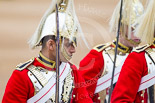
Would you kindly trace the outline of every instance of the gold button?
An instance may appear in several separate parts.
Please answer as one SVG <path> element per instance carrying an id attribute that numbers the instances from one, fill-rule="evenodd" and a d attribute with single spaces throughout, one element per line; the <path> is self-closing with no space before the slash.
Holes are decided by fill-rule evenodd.
<path id="1" fill-rule="evenodd" d="M 71 77 L 72 80 L 74 80 L 74 77 Z"/>
<path id="2" fill-rule="evenodd" d="M 102 98 L 98 97 L 98 101 L 99 100 Z"/>
<path id="3" fill-rule="evenodd" d="M 72 86 L 72 88 L 75 88 L 75 86 Z"/>
<path id="4" fill-rule="evenodd" d="M 143 103 L 144 103 L 144 100 L 140 101 Z"/>
<path id="5" fill-rule="evenodd" d="M 119 55 L 122 55 L 124 53 L 120 52 L 119 51 Z"/>
<path id="6" fill-rule="evenodd" d="M 73 98 L 75 98 L 75 95 L 73 95 Z"/>
<path id="7" fill-rule="evenodd" d="M 143 95 L 145 94 L 141 94 L 141 97 L 145 96 Z"/>

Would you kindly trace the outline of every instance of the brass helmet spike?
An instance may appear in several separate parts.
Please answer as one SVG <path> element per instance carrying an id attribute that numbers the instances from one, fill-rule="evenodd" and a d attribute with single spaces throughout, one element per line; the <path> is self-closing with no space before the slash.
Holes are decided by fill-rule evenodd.
<path id="1" fill-rule="evenodd" d="M 134 24 L 138 17 L 139 18 L 143 13 L 144 9 L 142 3 L 141 4 L 140 0 L 124 0 L 123 7 L 122 15 L 122 19 L 121 23 L 125 25 L 135 26 L 132 24 Z M 119 13 L 121 0 L 120 0 L 115 9 L 114 10 L 113 14 L 109 23 L 110 27 L 110 32 L 114 31 L 115 32 L 117 31 L 118 25 Z"/>
<path id="2" fill-rule="evenodd" d="M 55 13 L 55 4 L 58 4 L 59 12 L 59 22 L 60 20 L 59 27 L 60 35 L 63 37 L 68 38 L 70 41 L 75 42 L 75 46 L 76 45 L 76 41 L 74 41 L 77 36 L 78 32 L 81 32 L 81 27 L 77 18 L 74 8 L 74 4 L 73 0 L 52 0 L 52 1 L 51 5 L 42 18 L 38 27 L 36 30 L 36 31 L 32 37 L 29 41 L 30 47 L 33 49 L 38 46 L 40 46 L 43 38 L 48 35 L 56 35 L 56 24 L 54 23 L 56 18 Z M 83 33 L 78 33 L 81 34 Z M 78 31 L 77 29 L 78 27 Z"/>
<path id="3" fill-rule="evenodd" d="M 62 0 L 59 5 L 59 11 L 60 11 L 64 12 L 67 8 L 68 2 L 68 0 Z"/>

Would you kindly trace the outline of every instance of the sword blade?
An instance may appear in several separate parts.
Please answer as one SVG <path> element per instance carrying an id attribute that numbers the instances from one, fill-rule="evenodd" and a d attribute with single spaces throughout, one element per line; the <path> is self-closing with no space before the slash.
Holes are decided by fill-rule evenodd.
<path id="1" fill-rule="evenodd" d="M 60 64 L 59 55 L 59 45 L 60 47 L 59 43 L 60 45 L 59 40 L 59 19 L 58 10 L 58 6 L 56 3 L 56 29 L 57 33 L 56 38 L 57 38 L 56 43 L 56 88 L 55 99 L 55 103 L 59 103 L 59 62 Z"/>

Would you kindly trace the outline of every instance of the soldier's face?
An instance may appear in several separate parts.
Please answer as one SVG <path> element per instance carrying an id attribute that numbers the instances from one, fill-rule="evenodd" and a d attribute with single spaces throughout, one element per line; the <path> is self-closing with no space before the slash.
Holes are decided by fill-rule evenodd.
<path id="1" fill-rule="evenodd" d="M 62 44 L 60 50 L 60 60 L 63 62 L 67 62 L 71 59 L 73 55 L 76 51 L 74 46 L 72 41 L 71 43 L 69 40 L 70 39 L 64 38 L 62 42 Z"/>
<path id="2" fill-rule="evenodd" d="M 73 46 L 73 42 L 70 42 L 69 39 L 64 38 L 61 42 L 60 45 L 60 51 L 59 49 L 60 57 L 60 61 L 63 62 L 67 62 L 72 58 L 73 54 L 73 53 L 77 52 L 75 50 L 74 44 Z M 56 42 L 53 40 L 51 39 L 46 42 L 46 47 L 43 49 L 41 50 L 45 52 L 45 51 L 49 52 L 46 54 L 49 54 L 49 57 L 48 58 L 52 60 L 56 61 Z"/>
<path id="3" fill-rule="evenodd" d="M 133 28 L 131 28 L 131 33 L 129 34 L 128 30 L 128 26 L 124 27 L 126 28 L 125 37 L 126 40 L 125 41 L 128 47 L 134 47 L 138 46 L 141 40 L 137 37 L 134 35 L 135 31 L 135 29 Z"/>

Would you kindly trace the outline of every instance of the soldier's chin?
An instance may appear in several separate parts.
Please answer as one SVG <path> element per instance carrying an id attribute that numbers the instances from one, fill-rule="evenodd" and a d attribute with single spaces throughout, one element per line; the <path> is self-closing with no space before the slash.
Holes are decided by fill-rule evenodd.
<path id="1" fill-rule="evenodd" d="M 137 46 L 141 43 L 140 39 L 136 39 L 134 40 L 130 39 L 126 39 L 128 40 L 128 44 L 132 47 L 136 47 Z"/>
<path id="2" fill-rule="evenodd" d="M 136 40 L 135 42 L 135 39 L 133 43 L 134 47 L 138 46 L 141 42 L 140 40 Z"/>
<path id="3" fill-rule="evenodd" d="M 61 62 L 63 62 L 67 63 L 69 61 L 63 57 L 64 58 L 60 58 Z"/>
<path id="4" fill-rule="evenodd" d="M 61 62 L 65 62 L 65 63 L 69 62 L 72 57 L 68 57 L 68 58 L 64 56 L 61 55 L 60 58 Z"/>

